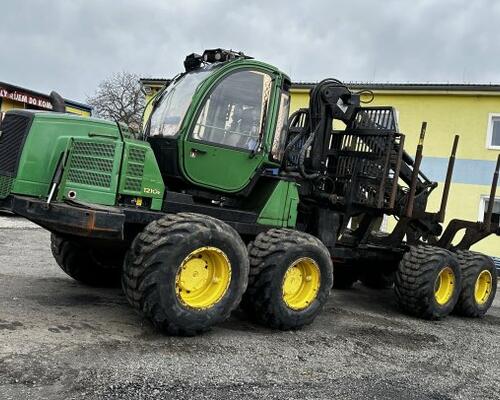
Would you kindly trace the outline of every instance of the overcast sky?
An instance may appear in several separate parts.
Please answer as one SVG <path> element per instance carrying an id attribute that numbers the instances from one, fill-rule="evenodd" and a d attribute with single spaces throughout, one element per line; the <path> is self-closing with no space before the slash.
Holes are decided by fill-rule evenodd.
<path id="1" fill-rule="evenodd" d="M 186 54 L 216 47 L 232 48 L 277 66 L 290 75 L 293 81 L 315 81 L 327 77 L 336 77 L 344 81 L 409 82 L 500 83 L 500 0 L 390 0 L 300 1 L 160 0 L 70 0 L 5 0 L 0 3 L 0 80 L 43 92 L 58 91 L 66 98 L 83 102 L 94 91 L 98 82 L 114 72 L 123 70 L 133 72 L 145 77 L 171 77 L 182 69 L 182 62 Z"/>

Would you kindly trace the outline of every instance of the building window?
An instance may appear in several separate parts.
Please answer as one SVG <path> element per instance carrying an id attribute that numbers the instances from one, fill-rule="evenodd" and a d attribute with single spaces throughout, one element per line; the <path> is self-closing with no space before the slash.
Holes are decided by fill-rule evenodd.
<path id="1" fill-rule="evenodd" d="M 485 216 L 487 212 L 489 203 L 489 196 L 484 195 L 486 196 L 481 196 L 479 211 L 479 221 L 483 221 L 485 220 Z M 492 219 L 491 219 L 493 223 L 499 223 L 500 221 L 500 198 L 496 197 L 494 201 L 492 216 Z"/>
<path id="2" fill-rule="evenodd" d="M 500 150 L 500 113 L 490 113 L 489 118 L 487 136 L 487 141 L 486 146 L 490 149 L 496 149 Z"/>

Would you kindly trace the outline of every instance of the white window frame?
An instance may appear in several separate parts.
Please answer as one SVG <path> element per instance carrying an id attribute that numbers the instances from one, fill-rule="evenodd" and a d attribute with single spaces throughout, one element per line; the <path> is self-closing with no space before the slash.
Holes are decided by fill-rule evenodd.
<path id="1" fill-rule="evenodd" d="M 480 198 L 479 206 L 478 221 L 480 222 L 484 222 L 484 215 L 486 211 L 486 207 L 485 207 L 487 199 L 488 201 L 489 199 L 489 195 L 481 195 Z M 500 197 L 495 197 L 494 200 L 494 202 L 500 202 Z"/>
<path id="2" fill-rule="evenodd" d="M 500 150 L 500 146 L 495 146 L 490 143 L 492 143 L 493 127 L 493 118 L 499 118 L 500 120 L 500 113 L 489 113 L 488 116 L 488 122 L 486 140 L 486 147 L 487 149 L 496 150 Z"/>

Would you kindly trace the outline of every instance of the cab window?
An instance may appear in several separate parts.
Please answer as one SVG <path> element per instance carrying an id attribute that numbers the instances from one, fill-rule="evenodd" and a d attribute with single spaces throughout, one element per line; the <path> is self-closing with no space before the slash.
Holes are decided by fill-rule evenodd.
<path id="1" fill-rule="evenodd" d="M 280 105 L 276 127 L 274 135 L 273 140 L 271 151 L 271 156 L 274 160 L 281 161 L 283 156 L 285 144 L 287 136 L 288 119 L 290 104 L 290 95 L 286 92 L 282 92 L 280 98 Z"/>
<path id="2" fill-rule="evenodd" d="M 215 69 L 214 67 L 200 69 L 186 74 L 181 78 L 168 86 L 164 91 L 159 94 L 159 98 L 155 101 L 156 105 L 151 115 L 148 132 L 148 136 L 153 137 L 157 136 L 162 137 L 166 137 L 175 136 L 178 132 L 183 119 L 191 102 L 195 92 L 200 83 L 208 77 Z"/>
<path id="3" fill-rule="evenodd" d="M 248 150 L 256 150 L 259 145 L 264 126 L 272 88 L 272 80 L 269 75 L 256 71 L 247 70 L 234 73 L 222 80 L 205 100 L 202 110 L 198 117 L 191 136 L 195 140 Z"/>

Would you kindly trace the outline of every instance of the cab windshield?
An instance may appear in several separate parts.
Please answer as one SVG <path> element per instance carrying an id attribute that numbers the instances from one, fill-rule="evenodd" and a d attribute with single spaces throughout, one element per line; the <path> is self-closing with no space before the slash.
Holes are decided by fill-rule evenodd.
<path id="1" fill-rule="evenodd" d="M 180 125 L 190 104 L 195 91 L 199 84 L 211 74 L 214 70 L 214 64 L 188 73 L 172 84 L 162 93 L 152 113 L 149 126 L 148 136 L 153 137 L 167 137 L 174 136 L 179 130 Z"/>

